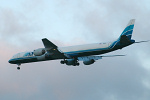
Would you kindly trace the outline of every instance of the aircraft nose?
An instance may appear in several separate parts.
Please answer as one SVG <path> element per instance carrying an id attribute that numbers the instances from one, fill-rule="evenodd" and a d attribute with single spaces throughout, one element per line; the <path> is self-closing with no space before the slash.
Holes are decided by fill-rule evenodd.
<path id="1" fill-rule="evenodd" d="M 12 63 L 12 60 L 11 59 L 7 62 Z"/>

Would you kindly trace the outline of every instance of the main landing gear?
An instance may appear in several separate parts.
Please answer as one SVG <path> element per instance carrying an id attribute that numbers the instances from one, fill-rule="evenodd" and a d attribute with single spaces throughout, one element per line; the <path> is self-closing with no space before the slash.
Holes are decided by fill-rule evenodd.
<path id="1" fill-rule="evenodd" d="M 63 64 L 67 63 L 67 60 L 61 60 L 60 63 Z"/>
<path id="2" fill-rule="evenodd" d="M 22 64 L 16 64 L 18 65 L 17 70 L 20 70 L 20 65 Z"/>

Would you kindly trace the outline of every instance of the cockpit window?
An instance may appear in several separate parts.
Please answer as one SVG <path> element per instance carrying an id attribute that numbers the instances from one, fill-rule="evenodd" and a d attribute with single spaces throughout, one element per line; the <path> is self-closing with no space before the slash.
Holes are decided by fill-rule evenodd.
<path id="1" fill-rule="evenodd" d="M 33 52 L 21 52 L 23 53 L 19 53 L 13 56 L 12 59 L 24 57 L 29 57 L 34 56 Z"/>
<path id="2" fill-rule="evenodd" d="M 33 56 L 33 52 L 28 52 L 24 54 L 24 57 L 29 56 Z"/>
<path id="3" fill-rule="evenodd" d="M 15 55 L 11 58 L 15 59 L 13 58 L 19 58 L 20 53 L 19 55 L 19 53 Z"/>

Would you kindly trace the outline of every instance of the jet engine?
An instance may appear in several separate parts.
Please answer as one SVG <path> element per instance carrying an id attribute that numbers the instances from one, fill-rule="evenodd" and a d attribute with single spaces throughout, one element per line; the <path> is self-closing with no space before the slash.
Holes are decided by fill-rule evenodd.
<path id="1" fill-rule="evenodd" d="M 66 63 L 66 65 L 73 65 L 75 61 L 73 60 L 75 59 L 69 59 L 65 61 Z"/>
<path id="2" fill-rule="evenodd" d="M 44 48 L 41 48 L 34 50 L 33 53 L 35 56 L 40 56 L 44 54 L 46 53 L 44 52 L 46 52 Z"/>
<path id="3" fill-rule="evenodd" d="M 88 59 L 90 60 L 83 61 L 84 65 L 89 65 L 94 63 L 96 61 L 93 59 Z"/>
<path id="4" fill-rule="evenodd" d="M 73 59 L 69 59 L 65 60 L 63 62 L 63 60 L 59 63 L 63 64 L 76 66 L 79 66 L 79 64 L 77 60 Z"/>

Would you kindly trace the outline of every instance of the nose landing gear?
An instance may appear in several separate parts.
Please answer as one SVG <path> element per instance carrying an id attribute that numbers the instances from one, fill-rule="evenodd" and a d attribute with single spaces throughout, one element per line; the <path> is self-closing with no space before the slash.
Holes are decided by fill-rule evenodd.
<path id="1" fill-rule="evenodd" d="M 20 70 L 20 67 L 17 67 L 18 70 Z"/>
<path id="2" fill-rule="evenodd" d="M 21 64 L 16 64 L 18 65 L 17 70 L 21 70 L 20 69 Z"/>

